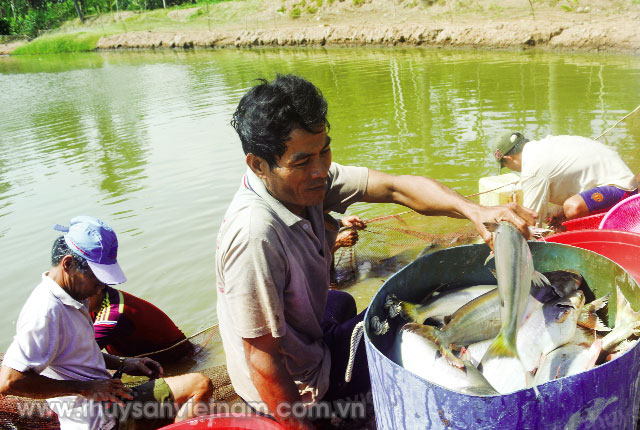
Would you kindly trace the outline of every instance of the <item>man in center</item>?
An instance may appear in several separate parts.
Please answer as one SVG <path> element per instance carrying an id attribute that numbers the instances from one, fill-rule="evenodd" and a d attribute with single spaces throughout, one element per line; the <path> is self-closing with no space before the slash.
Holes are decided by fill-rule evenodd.
<path id="1" fill-rule="evenodd" d="M 232 121 L 242 143 L 248 169 L 224 217 L 217 239 L 217 311 L 229 373 L 236 392 L 254 409 L 274 417 L 288 428 L 313 429 L 313 424 L 304 417 L 290 415 L 296 405 L 341 399 L 368 391 L 370 382 L 364 349 L 359 347 L 351 383 L 344 382 L 351 332 L 364 313 L 356 315 L 355 300 L 345 292 L 329 291 L 332 245 L 325 235 L 323 211 L 344 212 L 350 204 L 360 201 L 401 204 L 425 215 L 443 215 L 471 220 L 487 242 L 491 237 L 482 222 L 511 220 L 525 235 L 535 220 L 535 213 L 519 206 L 484 207 L 471 202 L 435 180 L 418 176 L 395 176 L 362 167 L 344 166 L 332 162 L 326 100 L 314 85 L 300 77 L 287 75 L 268 82 L 263 80 L 241 99 Z"/>

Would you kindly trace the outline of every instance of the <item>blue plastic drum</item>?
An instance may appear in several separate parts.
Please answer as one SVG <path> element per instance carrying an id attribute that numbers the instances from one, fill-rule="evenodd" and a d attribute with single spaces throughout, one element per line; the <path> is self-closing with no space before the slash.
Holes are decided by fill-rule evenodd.
<path id="1" fill-rule="evenodd" d="M 640 371 L 640 349 L 637 344 L 621 357 L 586 372 L 558 379 L 538 386 L 538 396 L 533 388 L 504 395 L 482 397 L 458 393 L 427 381 L 406 370 L 387 357 L 397 332 L 403 323 L 402 318 L 389 319 L 383 305 L 388 294 L 395 294 L 399 299 L 417 302 L 442 283 L 461 282 L 471 285 L 492 283 L 496 281 L 484 263 L 490 249 L 485 245 L 471 245 L 447 249 L 419 258 L 389 278 L 375 295 L 365 317 L 365 341 L 370 372 L 377 426 L 378 430 L 453 429 L 547 430 L 556 429 L 635 429 L 638 416 Z M 640 286 L 624 269 L 605 257 L 584 249 L 554 243 L 530 242 L 535 268 L 542 272 L 566 269 L 578 269 L 597 298 L 612 293 L 608 308 L 608 323 L 611 327 L 615 321 L 616 301 L 616 285 L 624 293 L 634 310 L 640 309 Z M 386 334 L 378 335 L 374 333 L 375 319 L 387 320 L 391 326 Z"/>

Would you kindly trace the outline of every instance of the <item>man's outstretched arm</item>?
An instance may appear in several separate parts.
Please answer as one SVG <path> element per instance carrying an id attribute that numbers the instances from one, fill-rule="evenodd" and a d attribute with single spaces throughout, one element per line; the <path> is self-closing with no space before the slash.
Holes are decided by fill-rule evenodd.
<path id="1" fill-rule="evenodd" d="M 34 372 L 20 372 L 12 368 L 3 365 L 0 371 L 0 395 L 12 395 L 42 399 L 70 395 L 79 395 L 97 401 L 110 401 L 116 403 L 132 399 L 129 388 L 125 386 L 120 379 L 104 379 L 89 381 L 56 380 L 38 374 Z"/>
<path id="2" fill-rule="evenodd" d="M 492 234 L 484 227 L 483 222 L 511 221 L 526 237 L 529 237 L 528 225 L 534 225 L 537 216 L 535 212 L 514 203 L 502 206 L 496 206 L 488 207 L 479 205 L 469 200 L 437 181 L 426 177 L 406 175 L 396 176 L 369 169 L 367 188 L 362 201 L 382 203 L 395 203 L 403 205 L 425 215 L 440 215 L 458 218 L 466 218 L 472 221 L 484 240 L 490 244 Z"/>

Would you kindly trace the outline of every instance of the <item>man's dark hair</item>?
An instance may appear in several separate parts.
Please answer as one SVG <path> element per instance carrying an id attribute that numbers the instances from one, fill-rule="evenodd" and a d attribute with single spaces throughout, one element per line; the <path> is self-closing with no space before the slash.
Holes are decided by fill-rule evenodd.
<path id="1" fill-rule="evenodd" d="M 71 255 L 73 258 L 75 267 L 77 271 L 81 273 L 85 273 L 89 268 L 87 261 L 82 257 L 74 252 L 70 249 L 65 241 L 63 236 L 60 236 L 54 241 L 51 254 L 51 259 L 52 267 L 57 266 L 65 255 Z"/>
<path id="2" fill-rule="evenodd" d="M 319 89 L 310 82 L 298 76 L 290 75 L 278 75 L 273 81 L 269 82 L 264 79 L 258 79 L 260 83 L 249 90 L 242 98 L 234 114 L 231 123 L 239 135 L 245 155 L 251 153 L 265 159 L 272 170 L 277 165 L 276 160 L 286 152 L 286 142 L 294 129 L 299 128 L 311 133 L 319 133 L 330 127 L 327 118 L 327 103 Z"/>

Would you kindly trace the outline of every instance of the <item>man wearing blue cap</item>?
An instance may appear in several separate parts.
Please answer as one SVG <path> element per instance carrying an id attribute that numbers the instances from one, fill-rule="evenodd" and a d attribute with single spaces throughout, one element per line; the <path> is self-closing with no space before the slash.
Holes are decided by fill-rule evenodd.
<path id="1" fill-rule="evenodd" d="M 26 301 L 16 324 L 17 333 L 4 358 L 0 372 L 0 393 L 46 399 L 59 418 L 61 429 L 101 429 L 126 428 L 134 419 L 159 420 L 154 422 L 162 423 L 169 419 L 181 420 L 208 411 L 208 402 L 212 392 L 210 380 L 204 375 L 197 373 L 163 378 L 160 364 L 148 358 L 122 358 L 101 352 L 94 338 L 93 324 L 87 309 L 87 298 L 99 293 L 106 285 L 120 284 L 127 280 L 117 261 L 117 239 L 113 229 L 94 217 L 80 216 L 71 220 L 70 227 L 53 227 L 66 233 L 54 242 L 52 253 L 52 269 L 42 275 L 42 280 Z M 120 379 L 114 378 L 107 369 L 118 369 L 119 373 L 157 378 L 132 389 L 125 387 Z"/>
<path id="2" fill-rule="evenodd" d="M 637 192 L 638 185 L 635 176 L 613 148 L 588 138 L 568 135 L 550 136 L 537 141 L 529 141 L 521 132 L 507 132 L 493 141 L 490 149 L 500 168 L 504 166 L 511 170 L 521 172 L 521 181 L 525 207 L 535 210 L 539 214 L 538 223 L 545 221 L 549 202 L 563 207 L 561 212 L 552 214 L 548 221 L 551 226 L 559 226 L 563 220 L 572 219 L 607 210 L 623 199 Z"/>

